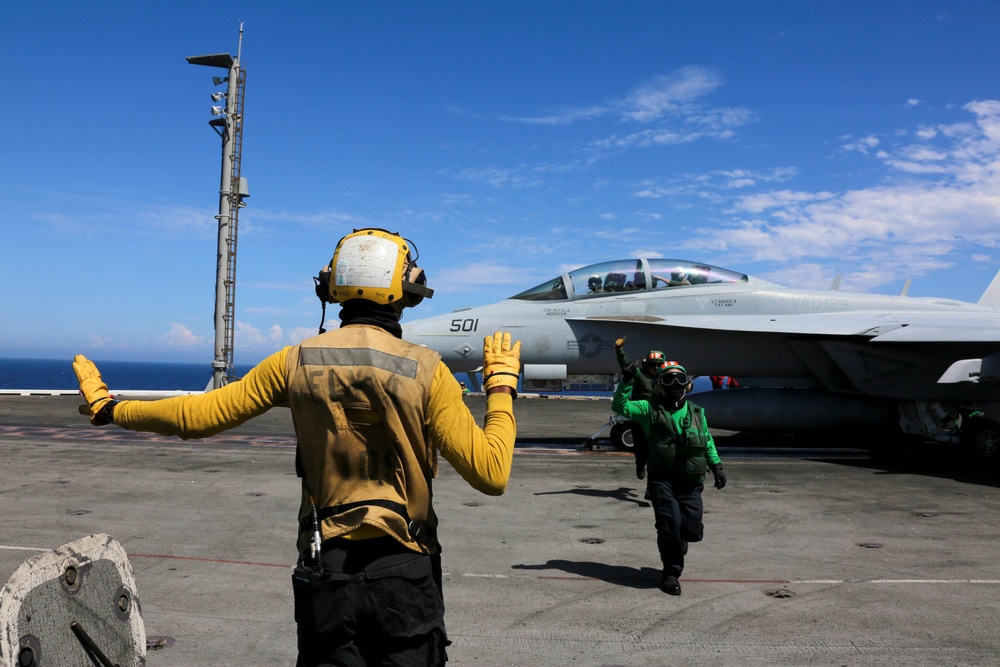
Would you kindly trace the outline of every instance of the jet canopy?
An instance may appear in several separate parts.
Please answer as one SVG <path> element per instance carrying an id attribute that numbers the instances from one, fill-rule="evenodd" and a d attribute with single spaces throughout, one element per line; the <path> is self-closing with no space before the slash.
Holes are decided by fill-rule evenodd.
<path id="1" fill-rule="evenodd" d="M 509 298 L 515 300 L 547 301 L 583 299 L 630 291 L 653 291 L 674 288 L 695 287 L 703 285 L 727 283 L 748 283 L 747 275 L 706 264 L 674 259 L 628 259 L 607 262 L 585 266 L 547 281 Z"/>

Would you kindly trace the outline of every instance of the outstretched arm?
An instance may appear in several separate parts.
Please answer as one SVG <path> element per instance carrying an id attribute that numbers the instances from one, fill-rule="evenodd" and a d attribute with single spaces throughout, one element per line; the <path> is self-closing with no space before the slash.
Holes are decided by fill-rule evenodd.
<path id="1" fill-rule="evenodd" d="M 179 436 L 184 439 L 204 438 L 237 426 L 275 406 L 287 404 L 284 370 L 287 347 L 267 358 L 240 380 L 209 392 L 152 401 L 131 400 L 118 402 L 107 411 L 107 403 L 100 406 L 113 422 L 127 429 Z M 93 384 L 92 370 L 101 386 L 105 387 L 95 365 L 79 354 L 74 363 L 84 396 L 88 398 L 92 412 L 96 407 L 89 398 L 87 384 Z"/>

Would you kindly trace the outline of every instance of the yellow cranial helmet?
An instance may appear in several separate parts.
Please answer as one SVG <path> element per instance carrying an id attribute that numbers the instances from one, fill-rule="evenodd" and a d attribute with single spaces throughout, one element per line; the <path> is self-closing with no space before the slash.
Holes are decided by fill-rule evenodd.
<path id="1" fill-rule="evenodd" d="M 404 307 L 417 305 L 424 297 L 430 298 L 434 291 L 426 287 L 426 278 L 422 270 L 416 266 L 417 251 L 412 243 L 398 234 L 375 228 L 357 230 L 341 239 L 336 248 L 333 258 L 317 279 L 317 293 L 325 302 L 340 303 L 353 299 L 362 299 L 383 305 L 392 304 Z"/>

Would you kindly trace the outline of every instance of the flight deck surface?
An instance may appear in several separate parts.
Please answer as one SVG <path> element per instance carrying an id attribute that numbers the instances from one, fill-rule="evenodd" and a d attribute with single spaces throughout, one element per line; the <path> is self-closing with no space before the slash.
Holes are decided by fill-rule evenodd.
<path id="1" fill-rule="evenodd" d="M 440 518 L 450 663 L 454 665 L 803 665 L 980 665 L 1000 663 L 1000 563 L 996 550 L 1000 495 L 996 473 L 970 472 L 927 456 L 877 463 L 861 452 L 793 449 L 767 456 L 750 456 L 737 435 L 716 435 L 730 483 L 724 490 L 705 488 L 706 541 L 691 545 L 679 599 L 660 593 L 653 517 L 629 454 L 577 446 L 606 422 L 611 402 L 520 398 L 515 404 L 519 435 L 509 489 L 500 498 L 477 494 L 443 460 L 433 493 Z M 146 654 L 149 667 L 203 664 L 240 666 L 293 664 L 296 652 L 291 587 L 299 485 L 293 469 L 294 441 L 288 412 L 280 409 L 211 440 L 189 441 L 92 426 L 75 412 L 79 397 L 2 396 L 0 405 L 0 583 L 30 556 L 93 533 L 109 533 L 123 545 L 135 571 L 147 636 L 159 646 Z M 470 396 L 469 407 L 481 417 L 485 400 Z"/>

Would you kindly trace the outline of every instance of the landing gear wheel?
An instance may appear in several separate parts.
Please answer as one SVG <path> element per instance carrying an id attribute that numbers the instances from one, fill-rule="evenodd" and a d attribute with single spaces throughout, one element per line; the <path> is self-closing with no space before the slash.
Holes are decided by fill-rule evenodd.
<path id="1" fill-rule="evenodd" d="M 962 442 L 971 463 L 978 465 L 986 464 L 994 467 L 1000 465 L 1000 424 L 992 420 L 983 418 L 973 418 L 968 420 L 962 434 Z"/>
<path id="2" fill-rule="evenodd" d="M 610 436 L 611 442 L 615 448 L 621 451 L 632 452 L 635 446 L 633 434 L 633 429 L 638 426 L 632 422 L 622 422 L 612 426 Z"/>

